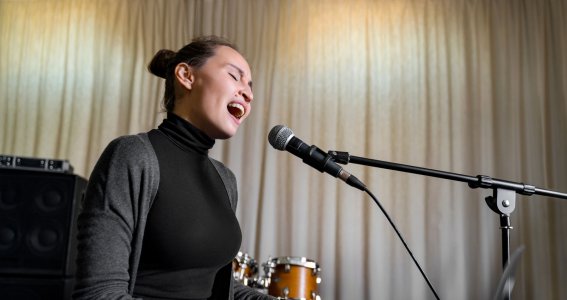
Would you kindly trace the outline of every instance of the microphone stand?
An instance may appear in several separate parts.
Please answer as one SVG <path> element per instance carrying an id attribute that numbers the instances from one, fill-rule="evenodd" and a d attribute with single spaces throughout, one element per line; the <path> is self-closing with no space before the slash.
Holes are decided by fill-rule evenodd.
<path id="1" fill-rule="evenodd" d="M 365 158 L 363 157 L 351 156 L 348 152 L 336 151 L 332 150 L 327 152 L 336 163 L 345 164 L 351 163 L 392 170 L 446 179 L 455 181 L 466 182 L 470 188 L 484 188 L 493 190 L 493 195 L 485 197 L 485 201 L 491 210 L 498 214 L 500 218 L 500 225 L 502 240 L 502 264 L 504 269 L 510 257 L 510 230 L 514 228 L 511 226 L 510 215 L 515 210 L 516 193 L 529 196 L 536 194 L 546 196 L 563 199 L 567 199 L 567 194 L 549 190 L 537 188 L 532 185 L 497 179 L 484 175 L 472 176 L 431 169 Z M 511 299 L 511 287 L 506 290 L 507 297 L 504 299 Z"/>

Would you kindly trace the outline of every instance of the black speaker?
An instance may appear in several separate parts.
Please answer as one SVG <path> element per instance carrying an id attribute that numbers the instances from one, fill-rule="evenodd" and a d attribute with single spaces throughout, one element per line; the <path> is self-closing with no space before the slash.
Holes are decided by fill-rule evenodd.
<path id="1" fill-rule="evenodd" d="M 33 171 L 5 168 L 0 168 L 0 298 L 5 299 L 5 295 L 19 295 L 20 299 L 66 299 L 58 296 L 66 294 L 75 272 L 76 244 L 76 222 L 87 181 L 76 175 L 42 171 Z M 41 298 L 36 297 L 43 294 Z"/>
<path id="2" fill-rule="evenodd" d="M 64 300 L 71 299 L 71 295 L 73 288 L 73 278 L 62 278 L 16 277 L 12 278 L 8 277 L 0 277 L 0 299 L 5 300 Z"/>

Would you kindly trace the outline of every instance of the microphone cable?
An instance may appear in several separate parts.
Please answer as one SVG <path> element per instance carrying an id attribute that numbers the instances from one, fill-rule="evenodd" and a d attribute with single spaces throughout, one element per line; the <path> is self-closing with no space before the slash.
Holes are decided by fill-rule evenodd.
<path id="1" fill-rule="evenodd" d="M 372 192 L 366 188 L 364 188 L 365 192 L 369 194 L 370 196 L 378 206 L 387 219 L 390 224 L 393 228 L 399 238 L 415 264 L 419 270 L 436 299 L 438 300 L 440 299 L 436 291 L 432 285 L 430 281 L 411 251 L 406 242 L 399 231 L 389 215 L 380 203 L 378 199 L 374 196 Z"/>
<path id="2" fill-rule="evenodd" d="M 335 158 L 328 155 L 324 152 L 314 145 L 310 146 L 305 143 L 294 135 L 292 130 L 283 125 L 276 125 L 270 131 L 268 135 L 268 141 L 275 149 L 289 152 L 300 158 L 307 164 L 321 172 L 325 172 L 344 181 L 348 184 L 356 188 L 364 191 L 368 193 L 386 217 L 424 278 L 437 300 L 440 300 L 438 295 L 428 278 L 415 258 L 401 234 L 388 214 L 377 199 L 367 188 L 361 181 L 347 172 L 335 162 Z"/>

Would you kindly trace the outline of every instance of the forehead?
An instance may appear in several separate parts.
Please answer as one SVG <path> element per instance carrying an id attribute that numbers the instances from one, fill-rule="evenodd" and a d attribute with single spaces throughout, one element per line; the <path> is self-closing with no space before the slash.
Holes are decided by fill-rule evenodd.
<path id="1" fill-rule="evenodd" d="M 221 66 L 235 67 L 244 73 L 243 75 L 250 77 L 251 75 L 249 64 L 239 52 L 227 46 L 220 46 L 216 48 L 215 55 L 208 59 L 211 61 L 214 61 Z"/>

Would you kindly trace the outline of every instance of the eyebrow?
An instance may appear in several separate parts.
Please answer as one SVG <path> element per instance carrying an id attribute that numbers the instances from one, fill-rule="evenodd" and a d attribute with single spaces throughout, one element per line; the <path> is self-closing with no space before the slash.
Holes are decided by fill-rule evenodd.
<path id="1" fill-rule="evenodd" d="M 245 73 L 241 68 L 231 63 L 228 63 L 228 65 L 233 67 L 234 68 L 239 72 L 242 77 Z M 248 84 L 251 89 L 252 89 L 252 81 L 249 81 Z"/>

